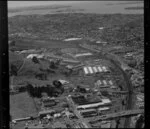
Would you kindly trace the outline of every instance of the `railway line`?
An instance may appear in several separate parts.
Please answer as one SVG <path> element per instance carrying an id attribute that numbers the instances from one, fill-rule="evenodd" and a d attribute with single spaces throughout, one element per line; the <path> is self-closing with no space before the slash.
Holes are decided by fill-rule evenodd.
<path id="1" fill-rule="evenodd" d="M 87 50 L 93 51 L 97 53 L 101 54 L 105 56 L 105 59 L 109 60 L 117 69 L 118 67 L 118 69 L 122 74 L 126 83 L 125 87 L 123 87 L 125 91 L 126 90 L 128 91 L 127 100 L 127 104 L 125 108 L 127 110 L 132 109 L 134 104 L 132 103 L 134 103 L 133 100 L 134 95 L 133 90 L 132 84 L 131 84 L 130 80 L 127 75 L 122 68 L 124 66 L 117 57 L 111 54 L 106 53 L 108 52 L 104 52 L 102 51 L 96 50 L 92 48 L 87 45 L 85 46 L 81 45 L 79 46 L 85 49 L 89 49 Z M 130 120 L 131 120 L 130 118 L 126 118 L 124 123 L 124 127 L 127 128 L 128 128 L 130 124 Z"/>
<path id="2" fill-rule="evenodd" d="M 144 110 L 140 110 L 142 109 L 138 110 L 127 110 L 115 113 L 112 113 L 108 114 L 99 116 L 92 118 L 95 119 L 90 122 L 91 123 L 95 123 L 99 121 L 108 120 L 121 117 L 132 116 L 140 114 L 143 114 L 144 112 Z M 91 118 L 89 118 L 88 120 L 89 122 Z"/>
<path id="3" fill-rule="evenodd" d="M 83 124 L 85 128 L 91 128 L 91 127 L 87 120 L 82 117 L 79 112 L 78 112 L 76 107 L 72 101 L 72 98 L 71 100 L 68 96 L 67 99 L 70 105 L 72 106 L 74 114 L 78 117 L 80 122 L 82 122 L 82 124 Z"/>

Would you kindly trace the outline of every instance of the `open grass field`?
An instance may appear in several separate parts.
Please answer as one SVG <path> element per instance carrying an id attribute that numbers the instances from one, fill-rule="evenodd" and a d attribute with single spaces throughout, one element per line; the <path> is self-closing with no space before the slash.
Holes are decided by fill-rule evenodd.
<path id="1" fill-rule="evenodd" d="M 33 100 L 28 94 L 29 93 L 24 92 L 26 93 L 15 94 L 17 95 L 11 95 L 10 98 L 10 108 L 11 106 L 10 111 L 11 116 L 12 114 L 12 119 L 18 118 L 27 117 L 30 115 L 30 116 L 35 115 L 37 115 L 37 113 Z"/>

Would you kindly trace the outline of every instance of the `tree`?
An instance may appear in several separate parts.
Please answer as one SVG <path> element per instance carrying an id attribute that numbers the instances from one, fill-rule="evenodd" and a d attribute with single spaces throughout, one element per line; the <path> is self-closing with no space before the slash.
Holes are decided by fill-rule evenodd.
<path id="1" fill-rule="evenodd" d="M 62 87 L 62 85 L 60 81 L 56 80 L 55 81 L 54 79 L 53 84 L 56 88 L 58 88 Z"/>
<path id="2" fill-rule="evenodd" d="M 26 87 L 28 93 L 32 98 L 33 96 L 34 89 L 33 86 L 30 84 L 28 84 Z"/>
<path id="3" fill-rule="evenodd" d="M 108 91 L 102 91 L 102 95 L 105 96 L 109 96 L 109 95 Z"/>
<path id="4" fill-rule="evenodd" d="M 35 64 L 39 64 L 39 59 L 38 61 L 37 57 L 34 56 L 32 59 L 32 60 Z"/>
<path id="5" fill-rule="evenodd" d="M 136 123 L 136 128 L 141 128 L 144 122 L 144 116 L 142 114 L 138 119 Z"/>
<path id="6" fill-rule="evenodd" d="M 11 74 L 12 75 L 17 76 L 17 71 L 18 71 L 17 67 L 13 64 L 11 64 L 11 72 L 10 70 Z"/>
<path id="7" fill-rule="evenodd" d="M 14 41 L 9 41 L 9 45 L 11 46 L 15 46 L 16 42 L 13 40 Z"/>
<path id="8" fill-rule="evenodd" d="M 57 68 L 53 60 L 52 62 L 51 60 L 49 68 L 50 67 L 52 69 L 56 69 Z"/>

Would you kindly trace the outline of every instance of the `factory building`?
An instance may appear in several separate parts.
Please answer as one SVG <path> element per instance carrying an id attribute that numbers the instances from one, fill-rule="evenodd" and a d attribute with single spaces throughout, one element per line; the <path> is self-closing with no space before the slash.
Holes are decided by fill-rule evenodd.
<path id="1" fill-rule="evenodd" d="M 42 54 L 30 54 L 25 58 L 30 59 L 34 58 L 32 57 L 40 58 L 44 58 L 44 55 Z"/>
<path id="2" fill-rule="evenodd" d="M 137 99 L 139 102 L 143 102 L 144 100 L 144 95 L 143 94 L 139 94 L 137 95 Z"/>
<path id="3" fill-rule="evenodd" d="M 94 55 L 91 53 L 79 53 L 81 54 L 77 54 L 73 57 L 78 57 L 87 56 Z"/>
<path id="4" fill-rule="evenodd" d="M 98 88 L 99 87 L 109 87 L 107 86 L 113 87 L 114 86 L 114 82 L 113 84 L 112 80 L 99 80 L 95 82 L 95 86 Z"/>
<path id="5" fill-rule="evenodd" d="M 80 113 L 83 117 L 90 117 L 98 115 L 98 113 L 96 109 L 89 109 L 85 110 L 81 110 Z"/>
<path id="6" fill-rule="evenodd" d="M 38 116 L 42 118 L 43 117 L 44 117 L 49 114 L 51 115 L 56 113 L 56 111 L 54 110 L 43 110 L 45 111 L 40 111 L 38 114 Z"/>
<path id="7" fill-rule="evenodd" d="M 101 107 L 106 106 L 111 104 L 111 101 L 108 99 L 101 99 L 101 101 L 97 102 L 99 101 L 95 101 L 95 103 L 93 102 L 90 103 L 90 102 L 86 104 L 81 104 L 77 106 L 77 110 L 86 109 L 96 108 L 101 106 L 103 106 Z"/>
<path id="8" fill-rule="evenodd" d="M 108 68 L 105 66 L 95 66 L 93 67 L 89 66 L 85 66 L 87 67 L 83 67 L 83 68 L 85 75 L 93 74 L 98 73 L 105 72 L 109 72 Z"/>
<path id="9" fill-rule="evenodd" d="M 69 39 L 64 39 L 64 41 L 70 41 L 81 40 L 83 38 L 67 38 Z"/>

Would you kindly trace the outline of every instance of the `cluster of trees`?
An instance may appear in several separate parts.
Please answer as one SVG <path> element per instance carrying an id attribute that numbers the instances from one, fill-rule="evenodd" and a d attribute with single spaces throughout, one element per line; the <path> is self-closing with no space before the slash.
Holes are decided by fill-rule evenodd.
<path id="1" fill-rule="evenodd" d="M 82 87 L 78 85 L 77 88 L 77 92 L 86 93 L 87 92 L 85 88 L 82 88 Z"/>
<path id="2" fill-rule="evenodd" d="M 57 97 L 58 95 L 63 93 L 64 91 L 64 89 L 59 81 L 54 81 L 53 84 L 55 86 L 50 85 L 44 86 L 36 87 L 30 84 L 27 85 L 26 88 L 27 91 L 31 97 L 35 97 L 40 98 L 42 97 L 42 93 L 47 93 L 48 96 L 53 97 L 53 96 Z"/>
<path id="3" fill-rule="evenodd" d="M 57 69 L 59 67 L 61 60 L 57 59 L 59 60 L 54 61 L 50 61 L 50 65 L 49 68 L 52 69 Z"/>
<path id="4" fill-rule="evenodd" d="M 35 64 L 39 64 L 40 63 L 37 57 L 34 56 L 32 59 L 32 60 Z"/>
<path id="5" fill-rule="evenodd" d="M 11 63 L 10 71 L 10 75 L 13 76 L 17 76 L 17 72 L 18 70 L 16 66 L 12 64 Z"/>

